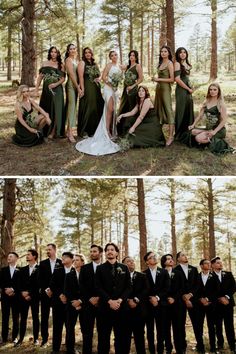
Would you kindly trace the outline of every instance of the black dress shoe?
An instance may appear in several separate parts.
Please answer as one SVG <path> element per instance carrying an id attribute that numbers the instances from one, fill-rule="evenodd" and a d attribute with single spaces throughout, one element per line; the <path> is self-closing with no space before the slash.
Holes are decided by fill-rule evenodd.
<path id="1" fill-rule="evenodd" d="M 14 343 L 14 347 L 18 347 L 21 346 L 22 342 L 20 339 L 18 342 Z"/>

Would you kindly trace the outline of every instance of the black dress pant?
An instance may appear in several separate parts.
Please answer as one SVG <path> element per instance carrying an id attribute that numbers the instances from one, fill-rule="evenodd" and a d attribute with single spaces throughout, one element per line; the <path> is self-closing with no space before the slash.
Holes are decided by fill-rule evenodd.
<path id="1" fill-rule="evenodd" d="M 53 351 L 59 351 L 60 349 L 61 344 L 62 340 L 62 336 L 63 326 L 66 322 L 66 305 L 61 302 L 57 301 L 58 302 L 54 302 L 52 307 L 53 325 L 53 339 L 52 343 Z"/>
<path id="2" fill-rule="evenodd" d="M 231 351 L 236 351 L 235 338 L 234 321 L 233 317 L 234 307 L 230 305 L 217 304 L 215 314 L 216 333 L 218 345 L 219 347 L 223 347 L 224 342 L 223 333 L 223 321 L 224 323 L 225 331 L 227 340 Z"/>
<path id="3" fill-rule="evenodd" d="M 156 353 L 155 346 L 154 329 L 154 325 L 155 323 L 157 334 L 157 352 L 158 354 L 162 354 L 164 351 L 164 335 L 166 327 L 166 306 L 163 306 L 159 304 L 155 307 L 149 305 L 146 321 L 147 335 L 148 345 L 150 353 L 150 354 L 154 354 Z"/>
<path id="4" fill-rule="evenodd" d="M 105 309 L 104 311 L 100 310 L 99 312 L 98 319 L 98 354 L 109 354 L 110 350 L 110 338 L 112 330 L 114 330 L 115 342 L 114 344 L 115 348 L 115 354 L 130 354 L 127 350 L 127 339 L 126 335 L 127 329 L 126 310 L 122 309 L 116 311 L 109 309 Z"/>
<path id="5" fill-rule="evenodd" d="M 43 343 L 47 343 L 49 334 L 48 331 L 48 322 L 49 320 L 50 310 L 52 303 L 52 299 L 47 296 L 46 294 L 42 294 L 41 297 L 41 331 L 42 341 Z"/>
<path id="6" fill-rule="evenodd" d="M 180 312 L 181 303 L 177 302 L 179 303 L 173 303 L 172 305 L 168 305 L 166 308 L 166 329 L 164 334 L 165 342 L 165 346 L 167 351 L 171 352 L 173 348 L 173 346 L 171 338 L 171 326 L 173 330 L 173 336 L 175 349 L 177 354 L 181 354 L 183 353 L 184 341 L 184 337 L 183 326 L 181 323 L 182 318 L 181 317 L 181 310 Z"/>
<path id="7" fill-rule="evenodd" d="M 78 316 L 80 312 L 74 308 L 74 307 L 69 304 L 68 305 L 66 308 L 66 342 L 67 354 L 74 354 L 75 352 L 75 328 Z"/>
<path id="8" fill-rule="evenodd" d="M 197 306 L 194 304 L 192 308 L 187 309 L 185 305 L 186 304 L 182 304 L 180 308 L 181 314 L 181 323 L 182 327 L 181 332 L 182 333 L 184 334 L 183 338 L 183 348 L 186 352 L 187 345 L 186 336 L 186 332 L 185 328 L 187 312 L 187 310 L 192 324 L 192 325 L 196 341 L 197 341 L 197 350 L 198 348 L 198 344 L 201 345 L 199 342 L 200 341 L 200 337 L 199 330 L 197 322 Z"/>
<path id="9" fill-rule="evenodd" d="M 12 312 L 12 319 L 13 323 L 12 334 L 12 341 L 16 338 L 17 338 L 19 330 L 19 299 L 16 295 L 14 296 L 8 296 L 2 295 L 1 306 L 2 304 L 2 341 L 5 342 L 9 339 L 8 338 L 9 324 L 10 312 Z"/>
<path id="10" fill-rule="evenodd" d="M 204 352 L 205 349 L 203 339 L 203 334 L 204 320 L 206 316 L 207 322 L 208 332 L 210 347 L 211 352 L 216 350 L 215 339 L 215 329 L 214 322 L 215 310 L 215 306 L 211 305 L 207 306 L 199 305 L 197 307 L 197 319 L 199 335 L 198 345 L 198 349 L 203 352 Z"/>
<path id="11" fill-rule="evenodd" d="M 132 333 L 134 337 L 135 346 L 137 354 L 146 354 L 145 345 L 144 331 L 145 323 L 145 319 L 139 308 L 134 308 L 136 309 L 129 309 L 127 312 L 127 318 L 126 316 L 127 324 L 127 335 L 126 333 L 127 339 L 127 351 L 129 354 L 130 350 Z"/>
<path id="12" fill-rule="evenodd" d="M 87 304 L 82 308 L 81 312 L 80 317 L 81 328 L 83 340 L 83 346 L 82 353 L 85 354 L 92 354 L 93 333 L 95 324 L 95 320 L 97 319 L 98 313 L 98 308 L 92 305 L 88 304 Z M 96 324 L 98 328 L 98 323 L 96 323 Z"/>
<path id="13" fill-rule="evenodd" d="M 38 340 L 39 330 L 39 298 L 34 298 L 34 297 L 29 301 L 27 301 L 22 298 L 21 301 L 20 320 L 20 341 L 24 341 L 23 340 L 25 336 L 27 325 L 27 321 L 29 308 L 31 308 L 32 317 L 33 321 L 33 333 L 34 341 Z"/>

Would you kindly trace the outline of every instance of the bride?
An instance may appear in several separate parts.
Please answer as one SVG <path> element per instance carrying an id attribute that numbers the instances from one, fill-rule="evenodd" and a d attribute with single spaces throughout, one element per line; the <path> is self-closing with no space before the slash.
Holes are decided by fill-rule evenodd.
<path id="1" fill-rule="evenodd" d="M 81 141 L 76 144 L 76 149 L 81 152 L 88 154 L 97 156 L 102 155 L 111 154 L 120 151 L 120 146 L 112 141 L 112 137 L 116 135 L 115 115 L 117 96 L 117 91 L 118 85 L 122 78 L 122 67 L 118 63 L 118 54 L 113 49 L 109 54 L 110 63 L 108 63 L 103 72 L 102 79 L 105 83 L 103 96 L 105 102 L 104 107 L 103 114 L 97 129 L 93 137 L 89 137 Z"/>

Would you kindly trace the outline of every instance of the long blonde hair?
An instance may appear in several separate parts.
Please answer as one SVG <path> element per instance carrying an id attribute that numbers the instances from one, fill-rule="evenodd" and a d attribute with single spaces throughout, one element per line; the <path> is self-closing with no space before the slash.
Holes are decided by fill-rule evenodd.
<path id="1" fill-rule="evenodd" d="M 20 85 L 17 91 L 17 93 L 16 97 L 17 103 L 20 103 L 21 104 L 23 100 L 23 90 L 27 88 L 28 90 L 29 88 L 29 86 L 27 85 Z"/>
<path id="2" fill-rule="evenodd" d="M 221 88 L 219 84 L 215 82 L 214 82 L 209 85 L 207 93 L 206 98 L 203 104 L 203 107 L 206 107 L 211 97 L 210 94 L 210 88 L 213 86 L 217 88 L 218 89 L 217 102 L 217 107 L 220 113 L 222 108 L 225 105 L 223 96 Z"/>

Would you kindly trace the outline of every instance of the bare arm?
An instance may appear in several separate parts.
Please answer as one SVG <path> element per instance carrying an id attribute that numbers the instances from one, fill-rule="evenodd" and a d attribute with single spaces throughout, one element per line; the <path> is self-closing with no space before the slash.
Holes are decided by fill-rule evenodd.
<path id="1" fill-rule="evenodd" d="M 181 80 L 180 75 L 179 75 L 175 77 L 175 80 L 177 84 L 189 92 L 190 94 L 193 93 L 193 90 L 190 88 Z M 176 62 L 175 63 L 174 67 L 175 71 L 179 71 L 180 69 L 180 63 Z"/>
<path id="2" fill-rule="evenodd" d="M 136 67 L 138 74 L 138 78 L 136 82 L 132 85 L 127 87 L 128 92 L 129 91 L 133 89 L 134 87 L 139 85 L 143 80 L 143 72 L 142 68 L 140 64 L 137 64 Z"/>
<path id="3" fill-rule="evenodd" d="M 123 118 L 130 117 L 135 115 L 138 111 L 138 105 L 136 105 L 133 109 L 132 111 L 122 114 L 121 115 L 117 117 L 117 123 L 119 123 L 122 117 Z"/>
<path id="4" fill-rule="evenodd" d="M 109 65 L 108 63 L 103 71 L 102 76 L 102 81 L 111 87 L 110 83 L 108 81 L 108 74 L 112 64 L 109 63 Z"/>
<path id="5" fill-rule="evenodd" d="M 23 118 L 23 117 L 20 107 L 18 103 L 16 103 L 15 108 L 15 112 L 17 116 L 17 118 L 22 125 L 30 132 L 33 133 L 37 133 L 37 130 L 33 128 L 32 128 L 27 124 Z"/>
<path id="6" fill-rule="evenodd" d="M 80 61 L 78 65 L 78 71 L 79 79 L 80 87 L 82 91 L 83 95 L 84 93 L 84 75 L 85 65 L 84 61 Z"/>
<path id="7" fill-rule="evenodd" d="M 65 65 L 68 76 L 70 77 L 73 83 L 74 87 L 74 88 L 78 90 L 79 87 L 76 76 L 73 69 L 73 64 L 71 60 L 69 59 L 71 58 L 67 58 L 66 61 Z"/>
<path id="8" fill-rule="evenodd" d="M 47 117 L 49 117 L 49 114 L 42 109 L 34 100 L 30 99 L 30 101 L 33 107 L 44 116 Z"/>
<path id="9" fill-rule="evenodd" d="M 140 113 L 132 127 L 130 128 L 129 132 L 132 133 L 134 132 L 138 125 L 140 125 L 143 120 L 145 117 L 150 108 L 154 106 L 153 105 L 150 99 L 148 97 L 144 102 Z"/>

